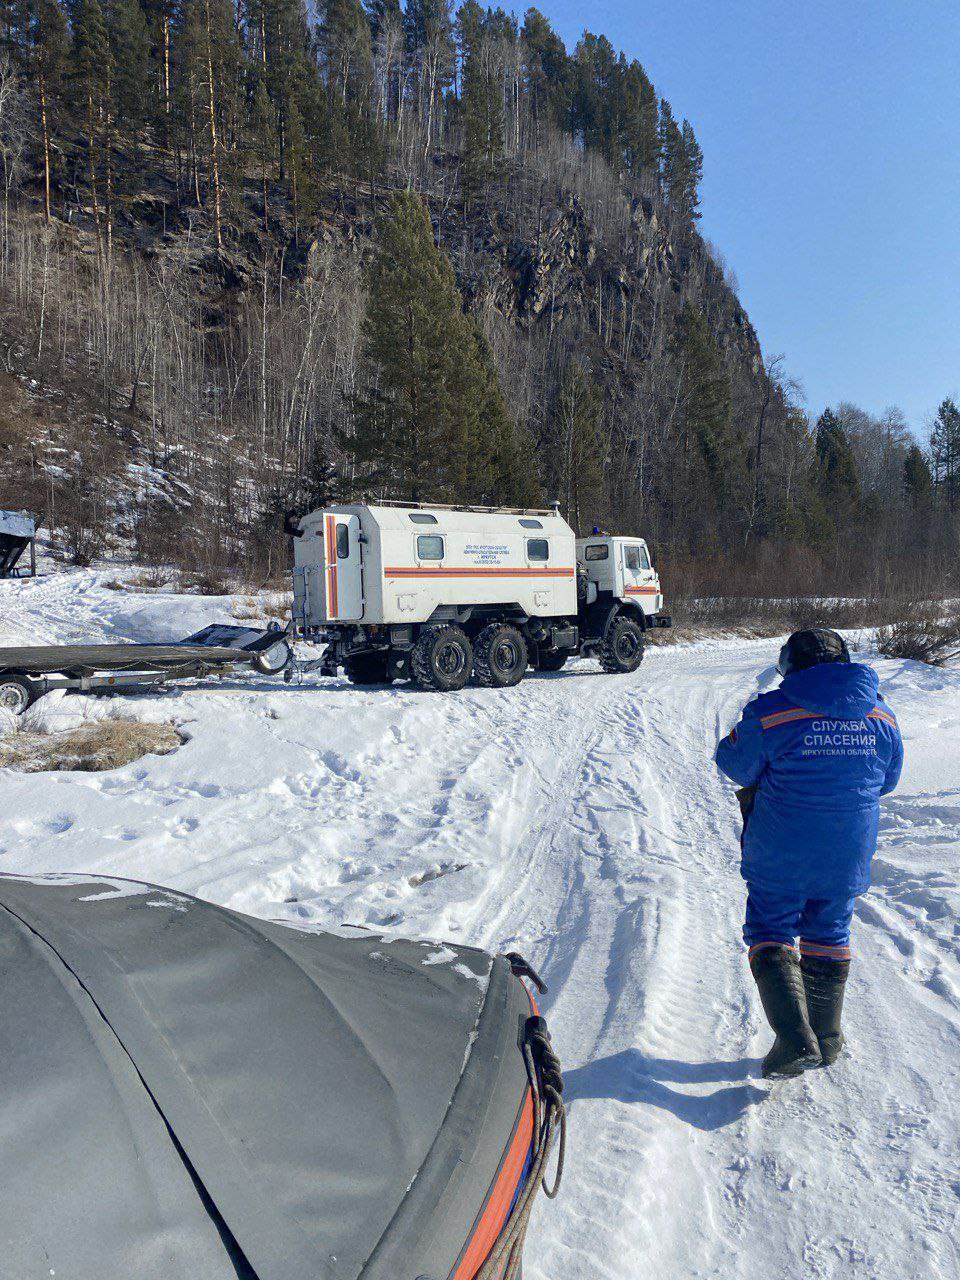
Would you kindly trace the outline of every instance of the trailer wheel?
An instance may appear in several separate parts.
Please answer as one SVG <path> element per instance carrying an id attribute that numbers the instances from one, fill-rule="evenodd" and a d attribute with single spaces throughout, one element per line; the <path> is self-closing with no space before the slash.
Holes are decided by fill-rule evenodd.
<path id="1" fill-rule="evenodd" d="M 613 619 L 606 637 L 599 650 L 600 665 L 604 671 L 611 673 L 627 673 L 638 669 L 644 655 L 644 635 L 641 626 L 628 616 L 622 615 Z"/>
<path id="2" fill-rule="evenodd" d="M 459 626 L 445 626 L 426 629 L 421 634 L 411 654 L 411 669 L 414 680 L 423 689 L 439 691 L 454 691 L 463 688 L 470 678 L 473 668 L 473 648 L 465 632 Z"/>
<path id="3" fill-rule="evenodd" d="M 253 667 L 262 674 L 269 675 L 277 674 L 284 670 L 290 663 L 293 655 L 290 646 L 286 640 L 276 642 L 268 648 L 257 653 L 253 660 Z"/>
<path id="4" fill-rule="evenodd" d="M 474 674 L 478 684 L 488 687 L 512 687 L 520 681 L 528 665 L 529 657 L 526 641 L 519 631 L 511 625 L 499 623 L 491 623 L 480 632 L 476 640 L 475 649 Z"/>
<path id="5" fill-rule="evenodd" d="M 570 655 L 568 650 L 540 649 L 535 665 L 537 670 L 548 672 L 556 672 L 562 669 Z"/>
<path id="6" fill-rule="evenodd" d="M 344 666 L 344 672 L 349 682 L 356 685 L 388 685 L 392 683 L 393 676 L 389 668 L 389 654 L 385 652 L 376 652 L 356 655 L 346 659 Z"/>
<path id="7" fill-rule="evenodd" d="M 0 680 L 0 708 L 20 715 L 35 701 L 39 695 L 30 681 L 24 677 L 13 675 L 1 675 Z"/>

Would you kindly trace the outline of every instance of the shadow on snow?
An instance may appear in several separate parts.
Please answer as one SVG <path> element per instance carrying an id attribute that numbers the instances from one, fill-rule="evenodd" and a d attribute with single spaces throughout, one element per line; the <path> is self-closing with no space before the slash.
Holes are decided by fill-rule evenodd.
<path id="1" fill-rule="evenodd" d="M 566 1101 L 593 1098 L 604 1098 L 627 1103 L 642 1103 L 670 1112 L 683 1122 L 703 1131 L 712 1131 L 734 1123 L 750 1108 L 767 1098 L 767 1090 L 745 1082 L 758 1071 L 759 1063 L 755 1058 L 694 1063 L 648 1057 L 632 1048 L 564 1073 Z M 727 1085 L 707 1094 L 686 1092 L 668 1087 L 666 1082 L 684 1085 L 714 1083 Z"/>

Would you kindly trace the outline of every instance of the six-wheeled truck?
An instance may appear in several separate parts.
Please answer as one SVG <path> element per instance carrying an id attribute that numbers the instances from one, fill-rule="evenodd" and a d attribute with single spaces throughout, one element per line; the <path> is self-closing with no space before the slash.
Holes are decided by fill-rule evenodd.
<path id="1" fill-rule="evenodd" d="M 389 505 L 347 504 L 313 512 L 287 526 L 294 539 L 294 624 L 300 635 L 327 644 L 320 670 L 336 675 L 341 667 L 354 684 L 375 684 L 410 679 L 427 690 L 461 689 L 472 676 L 480 685 L 504 687 L 518 683 L 529 666 L 541 671 L 558 671 L 572 655 L 596 656 L 606 672 L 632 672 L 642 660 L 647 630 L 671 625 L 644 539 L 596 534 L 579 540 L 557 509 L 501 509 L 398 503 Z"/>

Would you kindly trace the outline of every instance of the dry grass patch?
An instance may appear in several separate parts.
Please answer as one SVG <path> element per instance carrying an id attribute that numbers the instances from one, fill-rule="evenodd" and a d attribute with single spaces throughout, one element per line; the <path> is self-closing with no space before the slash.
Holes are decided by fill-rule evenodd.
<path id="1" fill-rule="evenodd" d="M 148 754 L 164 755 L 176 749 L 183 741 L 181 734 L 170 724 L 145 722 L 123 719 L 109 719 L 88 724 L 75 729 L 45 733 L 17 731 L 0 741 L 0 767 L 29 773 L 55 770 L 100 771 L 116 769 L 133 762 Z"/>
<path id="2" fill-rule="evenodd" d="M 877 649 L 883 657 L 908 659 L 934 666 L 944 666 L 960 660 L 960 610 L 943 605 L 919 604 L 913 607 L 908 616 L 877 632 Z"/>

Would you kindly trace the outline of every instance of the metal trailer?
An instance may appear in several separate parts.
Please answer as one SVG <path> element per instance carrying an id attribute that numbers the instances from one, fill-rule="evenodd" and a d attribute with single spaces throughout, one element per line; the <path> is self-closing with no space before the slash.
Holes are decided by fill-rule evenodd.
<path id="1" fill-rule="evenodd" d="M 134 689 L 145 690 L 184 680 L 197 679 L 245 667 L 263 674 L 282 674 L 293 659 L 287 632 L 275 625 L 268 630 L 213 624 L 181 641 L 164 644 L 140 644 L 134 643 L 16 647 L 0 649 L 0 707 L 20 714 L 42 695 L 56 689 L 101 693 Z"/>
<path id="2" fill-rule="evenodd" d="M 27 511 L 14 512 L 0 509 L 0 579 L 28 576 L 36 577 L 36 521 Z M 25 552 L 29 557 L 29 567 L 26 571 L 19 566 Z"/>

